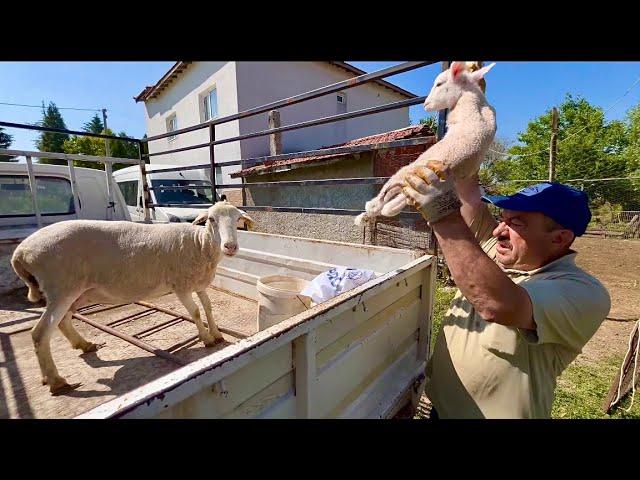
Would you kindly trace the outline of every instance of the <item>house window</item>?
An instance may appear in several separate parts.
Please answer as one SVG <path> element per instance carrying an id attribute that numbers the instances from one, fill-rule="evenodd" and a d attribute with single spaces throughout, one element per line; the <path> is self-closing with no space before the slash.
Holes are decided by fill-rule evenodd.
<path id="1" fill-rule="evenodd" d="M 337 96 L 337 103 L 340 104 L 346 104 L 346 95 L 343 93 L 338 93 Z"/>
<path id="2" fill-rule="evenodd" d="M 218 117 L 217 93 L 217 89 L 214 88 L 203 96 L 203 102 L 204 122 Z"/>
<path id="3" fill-rule="evenodd" d="M 172 132 L 178 129 L 177 121 L 177 117 L 175 114 L 173 115 L 167 119 L 167 132 Z M 167 140 L 172 141 L 176 139 L 176 136 L 169 136 Z"/>

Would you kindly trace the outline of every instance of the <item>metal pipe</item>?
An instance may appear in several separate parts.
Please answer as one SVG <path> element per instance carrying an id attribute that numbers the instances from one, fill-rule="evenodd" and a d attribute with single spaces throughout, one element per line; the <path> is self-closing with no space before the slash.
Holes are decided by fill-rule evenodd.
<path id="1" fill-rule="evenodd" d="M 370 184 L 383 184 L 391 177 L 361 177 L 357 178 L 332 179 L 320 180 L 283 181 L 269 182 L 255 182 L 243 184 L 228 184 L 218 185 L 218 187 L 228 189 L 235 189 L 255 187 L 291 187 L 335 185 Z M 212 188 L 208 186 L 191 186 L 169 185 L 165 185 L 157 187 L 149 187 L 149 189 L 159 191 L 170 190 L 205 189 Z"/>
<path id="2" fill-rule="evenodd" d="M 174 311 L 167 309 L 163 307 L 142 301 L 134 302 L 139 305 L 155 309 L 161 312 L 166 313 L 190 322 L 195 323 L 190 317 L 178 314 Z M 239 338 L 246 338 L 249 336 L 242 332 L 232 329 L 218 326 L 218 330 L 223 333 L 226 333 L 232 336 Z"/>
<path id="3" fill-rule="evenodd" d="M 254 108 L 225 117 L 210 120 L 200 124 L 176 130 L 172 132 L 149 137 L 142 140 L 148 142 L 205 128 L 211 125 L 216 125 L 236 120 L 266 112 L 270 110 L 293 105 L 308 100 L 332 93 L 352 88 L 377 79 L 402 73 L 435 63 L 435 61 L 428 61 L 426 62 L 407 62 L 381 70 L 349 79 L 327 86 Z"/>
<path id="4" fill-rule="evenodd" d="M 362 152 L 428 144 L 436 143 L 433 136 L 420 137 L 370 144 L 339 147 L 304 151 L 278 155 L 258 157 L 244 160 L 235 160 L 223 162 L 215 162 L 218 167 L 234 165 L 242 165 L 243 167 L 268 162 L 272 162 L 297 158 L 301 158 L 356 153 Z M 209 164 L 200 164 L 181 167 L 174 167 L 154 170 L 154 173 L 161 172 L 168 172 L 188 170 L 194 170 L 207 168 Z"/>
<path id="5" fill-rule="evenodd" d="M 76 216 L 79 220 L 80 216 L 80 208 L 78 196 L 78 191 L 76 178 L 74 165 L 73 164 L 73 160 L 68 160 L 67 162 L 68 164 L 71 182 L 71 186 L 74 205 Z"/>
<path id="6" fill-rule="evenodd" d="M 35 177 L 33 169 L 32 159 L 30 156 L 26 156 L 26 160 L 27 166 L 29 183 L 32 197 L 32 202 L 37 223 L 38 228 L 42 228 L 42 219 L 37 200 L 37 186 Z"/>
<path id="7" fill-rule="evenodd" d="M 139 139 L 128 137 L 122 137 L 110 135 L 105 135 L 82 131 L 77 131 L 48 127 L 44 127 L 32 125 L 9 122 L 0 121 L 0 126 L 5 127 L 32 130 L 66 134 L 70 134 L 100 138 L 135 142 L 139 141 Z"/>
<path id="8" fill-rule="evenodd" d="M 105 325 L 103 325 L 81 314 L 75 313 L 73 317 L 86 323 L 93 327 L 115 336 L 132 344 L 144 350 L 171 361 L 180 365 L 185 365 L 189 362 L 184 361 L 178 357 L 147 343 L 137 339 L 129 335 L 125 334 Z"/>
<path id="9" fill-rule="evenodd" d="M 158 152 L 150 153 L 144 156 L 147 157 L 156 156 L 202 148 L 211 145 L 218 145 L 272 134 L 291 130 L 295 130 L 349 119 L 392 110 L 423 103 L 426 97 L 418 97 L 418 98 L 389 103 L 384 105 L 362 109 L 345 113 L 285 126 L 274 129 L 269 129 L 265 130 L 223 139 L 221 140 L 199 144 L 192 146 Z"/>

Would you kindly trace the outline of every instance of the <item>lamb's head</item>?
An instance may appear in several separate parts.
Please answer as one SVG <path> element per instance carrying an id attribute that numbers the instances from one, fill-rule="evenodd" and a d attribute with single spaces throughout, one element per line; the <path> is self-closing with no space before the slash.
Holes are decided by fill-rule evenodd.
<path id="1" fill-rule="evenodd" d="M 238 220 L 242 219 L 249 227 L 253 226 L 254 220 L 243 211 L 237 208 L 225 200 L 216 203 L 205 212 L 201 213 L 192 223 L 196 225 L 206 224 L 206 228 L 210 231 L 214 238 L 214 241 L 219 241 L 223 253 L 229 256 L 233 256 L 238 252 L 237 231 L 237 226 Z"/>
<path id="2" fill-rule="evenodd" d="M 495 63 L 489 65 L 472 72 L 468 68 L 466 62 L 456 61 L 451 64 L 449 69 L 439 74 L 436 78 L 432 88 L 424 103 L 424 107 L 426 111 L 435 111 L 445 109 L 453 109 L 464 92 L 469 91 L 474 91 L 483 96 L 479 83 L 484 77 L 488 71 L 492 69 Z"/>

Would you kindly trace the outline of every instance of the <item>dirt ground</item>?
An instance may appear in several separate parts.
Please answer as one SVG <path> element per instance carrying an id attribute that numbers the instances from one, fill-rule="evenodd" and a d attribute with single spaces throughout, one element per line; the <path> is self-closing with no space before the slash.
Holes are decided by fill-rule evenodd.
<path id="1" fill-rule="evenodd" d="M 640 240 L 626 240 L 606 238 L 579 237 L 573 245 L 577 253 L 576 264 L 600 280 L 608 290 L 612 301 L 612 305 L 608 319 L 604 321 L 600 328 L 584 348 L 582 354 L 575 360 L 579 362 L 597 362 L 604 358 L 609 358 L 615 355 L 624 355 L 627 349 L 629 337 L 634 325 L 634 321 L 640 318 Z"/>
<path id="2" fill-rule="evenodd" d="M 40 372 L 33 348 L 30 330 L 42 313 L 43 305 L 32 304 L 26 300 L 26 289 L 21 289 L 3 297 L 0 312 L 0 418 L 66 418 L 73 417 L 180 367 L 177 363 L 158 357 L 127 342 L 74 319 L 73 324 L 83 337 L 94 343 L 105 343 L 104 347 L 95 352 L 85 354 L 72 348 L 57 328 L 51 340 L 51 351 L 60 374 L 70 383 L 83 383 L 78 389 L 59 396 L 50 396 L 48 387 L 42 386 Z M 208 291 L 217 325 L 250 335 L 256 332 L 257 305 L 255 301 L 235 296 L 213 288 Z M 145 307 L 132 304 L 93 314 L 86 313 L 88 317 L 102 324 L 106 324 L 135 313 L 141 313 L 135 319 L 114 326 L 118 331 L 132 335 L 171 319 L 171 315 L 159 312 L 150 314 Z M 140 336 L 143 341 L 164 350 L 197 334 L 196 326 L 186 320 Z M 190 362 L 224 348 L 224 343 L 207 349 L 202 342 L 195 342 L 173 353 L 183 361 Z M 148 302 L 188 316 L 187 312 L 174 295 L 168 295 Z M 223 333 L 227 342 L 236 342 L 237 338 Z"/>

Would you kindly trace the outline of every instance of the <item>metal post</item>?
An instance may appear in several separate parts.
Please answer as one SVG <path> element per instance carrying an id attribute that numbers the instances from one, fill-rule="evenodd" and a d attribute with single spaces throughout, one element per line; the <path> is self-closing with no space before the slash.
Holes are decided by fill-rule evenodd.
<path id="1" fill-rule="evenodd" d="M 216 182 L 215 173 L 215 154 L 213 142 L 215 142 L 215 125 L 209 125 L 209 135 L 211 143 L 209 147 L 210 158 L 211 180 L 213 196 L 212 202 L 215 203 L 217 200 L 218 195 L 217 194 Z"/>
<path id="2" fill-rule="evenodd" d="M 42 227 L 42 221 L 41 216 L 38 205 L 37 198 L 37 188 L 36 181 L 33 170 L 32 158 L 30 156 L 26 156 L 26 160 L 28 172 L 29 181 L 32 197 L 33 206 L 37 222 L 38 229 Z"/>
<path id="3" fill-rule="evenodd" d="M 150 203 L 148 181 L 147 177 L 146 170 L 145 162 L 142 156 L 143 154 L 143 142 L 138 140 L 139 154 L 139 163 L 141 174 L 141 182 L 143 187 L 142 204 L 143 202 L 144 220 L 146 222 L 150 222 L 150 218 L 149 205 Z"/>
<path id="4" fill-rule="evenodd" d="M 448 109 L 439 110 L 438 117 L 437 141 L 440 141 L 444 136 L 446 132 L 446 124 Z M 432 247 L 432 254 L 437 256 L 437 238 L 433 229 L 431 229 L 430 244 Z M 450 61 L 443 61 L 441 64 L 441 71 L 447 71 L 450 67 Z"/>
<path id="5" fill-rule="evenodd" d="M 107 207 L 107 220 L 113 220 L 113 216 L 115 212 L 115 204 L 113 200 L 113 195 L 112 172 L 112 166 L 111 162 L 105 162 L 105 168 L 106 182 L 108 202 Z"/>
<path id="6" fill-rule="evenodd" d="M 556 107 L 553 107 L 552 112 L 552 130 L 550 143 L 549 166 L 549 181 L 552 182 L 555 180 L 555 172 L 557 149 L 557 144 L 558 122 L 558 112 Z"/>
<path id="7" fill-rule="evenodd" d="M 80 216 L 80 208 L 78 196 L 78 192 L 76 179 L 74 166 L 73 164 L 73 160 L 68 160 L 68 164 L 71 182 L 71 186 L 76 216 L 79 220 Z"/>

